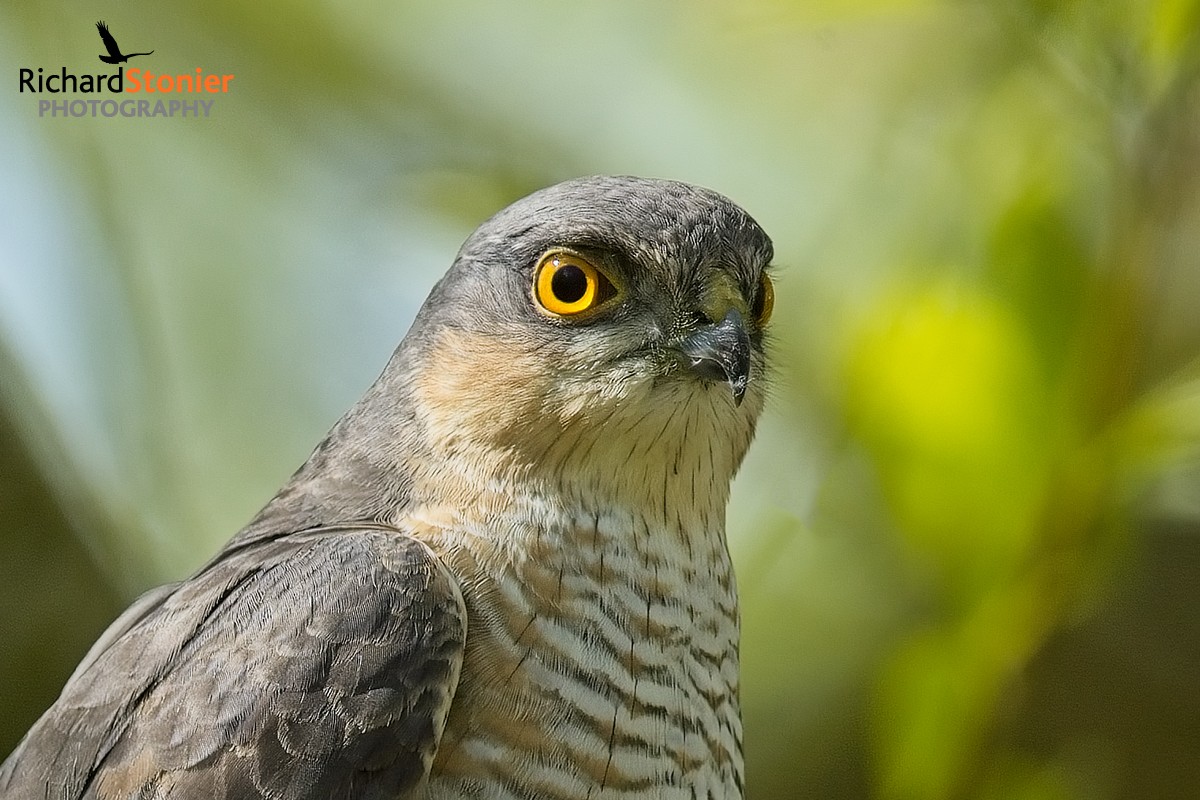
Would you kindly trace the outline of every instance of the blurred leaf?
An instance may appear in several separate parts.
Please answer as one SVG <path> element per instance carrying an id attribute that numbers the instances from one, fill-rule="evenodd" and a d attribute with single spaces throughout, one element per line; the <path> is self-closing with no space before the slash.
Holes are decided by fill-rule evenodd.
<path id="1" fill-rule="evenodd" d="M 929 289 L 900 290 L 870 311 L 848 365 L 846 406 L 854 429 L 873 450 L 889 502 L 901 532 L 917 553 L 932 559 L 953 594 L 970 596 L 1011 576 L 1016 565 L 1029 555 L 1046 475 L 1045 393 L 1034 368 L 1032 347 L 1021 326 L 1005 306 L 964 286 L 942 286 Z"/>

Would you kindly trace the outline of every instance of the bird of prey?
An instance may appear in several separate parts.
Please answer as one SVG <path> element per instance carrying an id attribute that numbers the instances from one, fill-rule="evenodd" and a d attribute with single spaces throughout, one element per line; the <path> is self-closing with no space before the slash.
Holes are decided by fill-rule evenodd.
<path id="1" fill-rule="evenodd" d="M 121 52 L 118 44 L 110 32 L 104 21 L 97 21 L 96 26 L 109 55 L 102 55 L 98 56 L 101 61 L 110 64 L 117 64 L 126 62 L 133 57 L 153 54 L 154 50 L 143 53 L 136 53 L 124 54 Z"/>
<path id="2" fill-rule="evenodd" d="M 738 599 L 725 537 L 725 511 L 731 480 L 749 446 L 764 399 L 764 336 L 772 305 L 770 239 L 747 213 L 714 191 L 666 180 L 594 176 L 561 183 L 519 200 L 478 227 L 433 290 L 381 375 L 266 507 L 195 575 L 140 597 L 93 646 L 55 701 L 0 768 L 0 795 L 9 800 L 212 798 L 447 800 L 453 799 L 743 798 L 742 726 L 739 707 Z"/>

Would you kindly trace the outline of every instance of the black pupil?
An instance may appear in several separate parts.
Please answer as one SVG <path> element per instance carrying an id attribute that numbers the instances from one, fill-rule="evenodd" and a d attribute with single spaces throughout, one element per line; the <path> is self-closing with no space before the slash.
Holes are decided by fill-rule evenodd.
<path id="1" fill-rule="evenodd" d="M 555 297 L 562 302 L 570 304 L 578 301 L 583 298 L 587 290 L 588 284 L 587 274 L 580 267 L 571 264 L 567 264 L 560 267 L 553 275 L 551 281 L 551 288 Z"/>

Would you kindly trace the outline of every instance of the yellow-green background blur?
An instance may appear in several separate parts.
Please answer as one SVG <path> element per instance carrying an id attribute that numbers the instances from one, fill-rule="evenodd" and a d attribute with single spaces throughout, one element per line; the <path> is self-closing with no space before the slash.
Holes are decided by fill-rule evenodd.
<path id="1" fill-rule="evenodd" d="M 188 575 L 256 511 L 377 373 L 463 238 L 485 217 L 530 190 L 579 174 L 635 172 L 716 187 L 750 211 L 777 243 L 773 399 L 734 492 L 729 531 L 744 600 L 743 689 L 749 797 L 766 798 L 1163 798 L 1200 796 L 1200 2 L 1196 0 L 951 2 L 675 2 L 179 3 L 6 0 L 0 17 L 0 756 L 49 703 L 92 639 L 139 590 Z M 156 50 L 128 65 L 158 72 L 236 74 L 207 119 L 39 119 L 38 96 L 18 92 L 18 68 L 109 73 L 93 23 L 103 17 L 126 52 Z"/>

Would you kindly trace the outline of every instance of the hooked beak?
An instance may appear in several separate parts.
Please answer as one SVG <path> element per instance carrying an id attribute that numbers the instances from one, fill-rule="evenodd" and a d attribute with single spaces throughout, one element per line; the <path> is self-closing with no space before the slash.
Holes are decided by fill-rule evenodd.
<path id="1" fill-rule="evenodd" d="M 746 391 L 750 377 L 751 343 L 743 317 L 737 309 L 731 308 L 721 322 L 702 326 L 684 339 L 675 344 L 675 348 L 680 355 L 685 366 L 704 380 L 728 382 L 736 404 L 740 405 Z"/>

